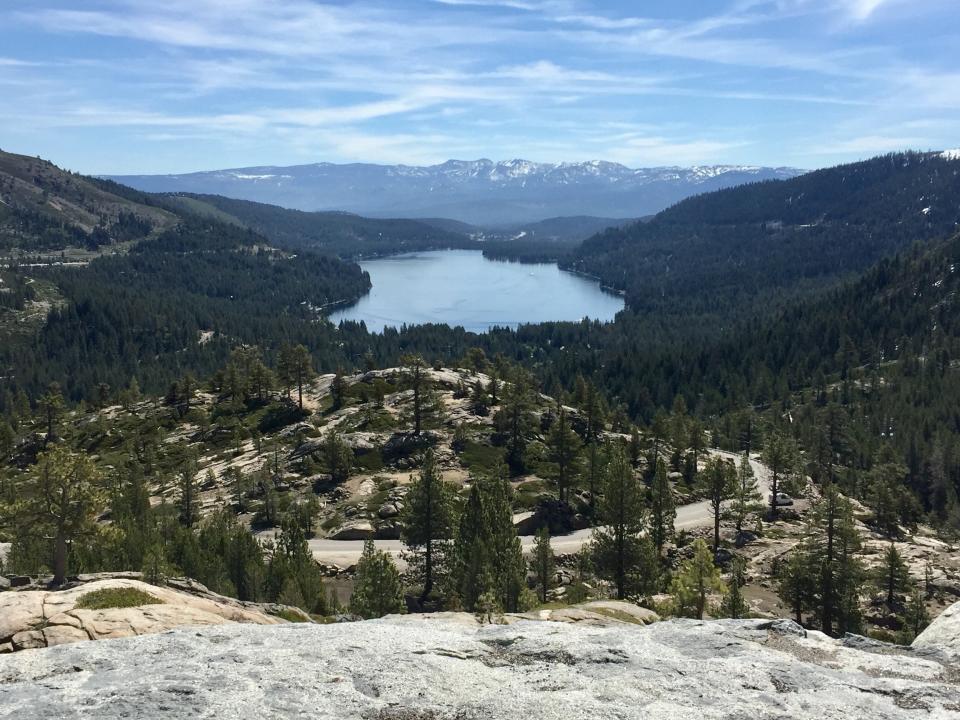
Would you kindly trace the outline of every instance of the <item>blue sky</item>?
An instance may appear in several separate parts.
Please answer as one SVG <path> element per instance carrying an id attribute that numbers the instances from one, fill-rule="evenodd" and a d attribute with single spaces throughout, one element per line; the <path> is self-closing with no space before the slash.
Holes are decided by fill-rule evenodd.
<path id="1" fill-rule="evenodd" d="M 0 0 L 0 148 L 44 157 L 86 173 L 159 173 L 255 165 L 358 161 L 428 164 L 451 158 L 523 158 L 547 162 L 604 159 L 635 166 L 734 163 L 819 167 L 904 148 L 937 149 L 960 146 L 960 2 L 956 0 L 687 0 L 615 2 L 584 0 L 384 0 L 377 2 L 323 2 L 303 0 Z"/>

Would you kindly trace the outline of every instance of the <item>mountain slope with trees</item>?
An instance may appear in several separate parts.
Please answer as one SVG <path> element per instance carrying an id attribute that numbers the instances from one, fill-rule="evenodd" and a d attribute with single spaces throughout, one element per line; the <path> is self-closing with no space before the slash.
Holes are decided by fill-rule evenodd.
<path id="1" fill-rule="evenodd" d="M 564 263 L 571 268 L 600 278 L 604 284 L 625 291 L 630 306 L 640 313 L 672 311 L 674 315 L 722 311 L 728 318 L 749 315 L 765 302 L 795 298 L 811 288 L 830 286 L 913 244 L 951 235 L 960 223 L 960 163 L 940 153 L 892 154 L 863 162 L 815 171 L 789 180 L 764 182 L 719 191 L 684 200 L 650 220 L 619 229 L 610 229 L 584 242 L 576 256 Z"/>
<path id="2" fill-rule="evenodd" d="M 177 221 L 175 216 L 159 207 L 144 204 L 113 193 L 96 181 L 61 169 L 45 160 L 0 151 L 0 253 L 18 250 L 22 252 L 60 250 L 72 247 L 93 249 L 143 238 L 171 227 Z"/>
<path id="3" fill-rule="evenodd" d="M 476 248 L 476 244 L 466 235 L 416 220 L 406 219 L 374 219 L 344 212 L 304 212 L 261 203 L 212 195 L 172 195 L 164 197 L 173 205 L 184 203 L 194 212 L 202 212 L 210 207 L 212 216 L 231 220 L 250 228 L 279 246 L 292 250 L 310 249 L 347 258 L 368 257 L 399 252 L 453 248 Z"/>

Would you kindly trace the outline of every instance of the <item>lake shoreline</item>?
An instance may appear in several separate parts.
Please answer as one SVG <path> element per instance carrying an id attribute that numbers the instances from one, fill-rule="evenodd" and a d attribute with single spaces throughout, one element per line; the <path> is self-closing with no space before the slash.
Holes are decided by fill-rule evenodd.
<path id="1" fill-rule="evenodd" d="M 380 333 L 386 328 L 430 324 L 444 324 L 481 334 L 495 328 L 516 329 L 519 325 L 549 322 L 578 322 L 584 319 L 611 321 L 624 306 L 623 294 L 582 273 L 562 268 L 556 263 L 520 263 L 488 258 L 478 249 L 418 251 L 359 261 L 360 266 L 370 275 L 372 286 L 367 293 L 348 305 L 336 308 L 327 318 L 335 325 L 342 321 L 363 321 L 370 332 Z"/>

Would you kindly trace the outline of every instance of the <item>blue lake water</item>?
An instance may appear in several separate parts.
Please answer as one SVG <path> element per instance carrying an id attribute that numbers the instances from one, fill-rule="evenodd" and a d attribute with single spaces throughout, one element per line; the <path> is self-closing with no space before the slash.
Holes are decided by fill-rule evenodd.
<path id="1" fill-rule="evenodd" d="M 354 304 L 331 313 L 330 320 L 335 324 L 343 320 L 364 321 L 369 331 L 380 332 L 386 327 L 432 323 L 443 323 L 475 332 L 484 332 L 493 327 L 515 327 L 520 324 L 553 321 L 576 321 L 585 318 L 609 321 L 624 307 L 623 298 L 602 290 L 597 282 L 559 269 L 556 264 L 524 264 L 487 260 L 479 250 L 441 250 L 406 254 L 360 262 L 361 267 L 371 275 L 372 290 Z"/>

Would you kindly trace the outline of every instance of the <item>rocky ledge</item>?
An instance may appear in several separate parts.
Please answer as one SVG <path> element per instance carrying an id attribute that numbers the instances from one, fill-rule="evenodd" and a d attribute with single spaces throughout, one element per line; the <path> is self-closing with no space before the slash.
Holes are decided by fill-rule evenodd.
<path id="1" fill-rule="evenodd" d="M 157 587 L 132 578 L 113 577 L 102 579 L 92 576 L 77 581 L 74 587 L 56 591 L 28 590 L 0 593 L 0 653 L 47 647 L 88 640 L 111 639 L 163 632 L 180 626 L 205 626 L 229 623 L 277 624 L 287 622 L 270 611 L 309 622 L 310 618 L 298 610 L 284 606 L 262 605 L 243 603 L 211 592 L 201 585 L 189 580 L 172 581 L 169 587 Z M 133 607 L 117 607 L 98 609 L 85 609 L 77 604 L 83 596 L 96 591 L 125 589 L 136 590 L 152 596 L 157 602 Z"/>
<path id="2" fill-rule="evenodd" d="M 521 620 L 507 625 L 478 625 L 471 616 L 451 614 L 428 621 L 412 616 L 334 625 L 222 625 L 112 641 L 63 646 L 0 657 L 0 718 L 271 718 L 302 717 L 377 720 L 528 720 L 532 718 L 707 719 L 716 718 L 844 718 L 956 718 L 960 712 L 960 672 L 944 653 L 891 646 L 858 638 L 833 640 L 784 620 L 709 621 L 673 620 L 645 626 L 615 623 L 606 626 Z"/>

